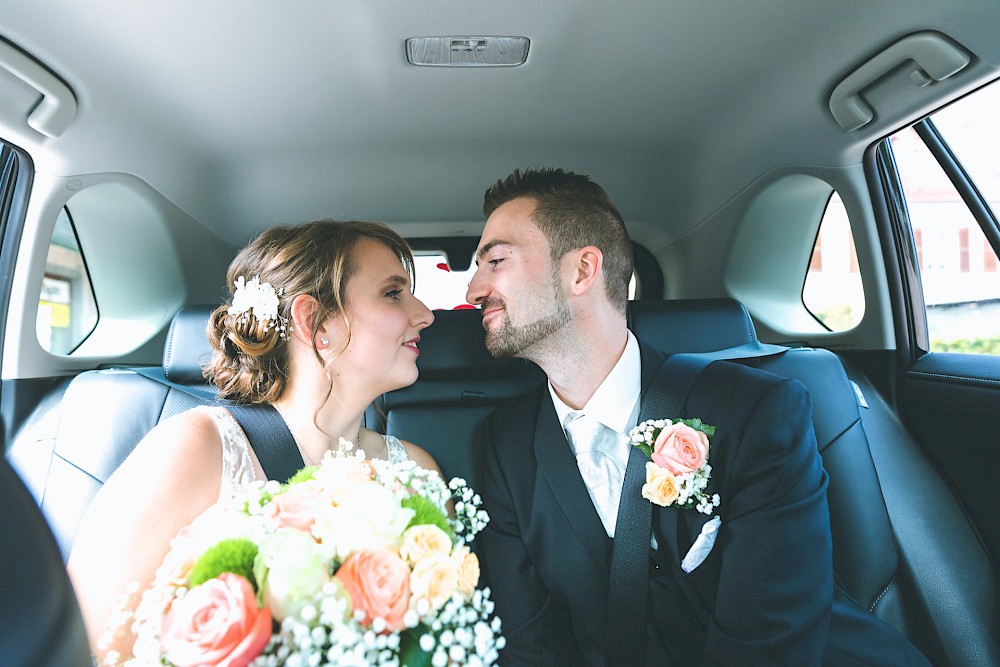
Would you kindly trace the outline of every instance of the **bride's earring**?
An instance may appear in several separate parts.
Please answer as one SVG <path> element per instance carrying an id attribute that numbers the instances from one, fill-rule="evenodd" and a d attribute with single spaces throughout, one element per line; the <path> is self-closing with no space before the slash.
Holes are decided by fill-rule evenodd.
<path id="1" fill-rule="evenodd" d="M 329 343 L 328 339 L 320 337 L 320 343 L 322 347 L 325 347 L 329 345 Z"/>

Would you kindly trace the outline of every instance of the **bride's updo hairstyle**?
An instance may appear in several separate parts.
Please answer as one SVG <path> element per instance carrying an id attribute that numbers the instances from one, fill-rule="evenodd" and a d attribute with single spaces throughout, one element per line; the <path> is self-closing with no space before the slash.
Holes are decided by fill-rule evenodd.
<path id="1" fill-rule="evenodd" d="M 258 320 L 252 310 L 231 315 L 230 304 L 223 304 L 213 312 L 208 325 L 208 337 L 213 348 L 213 357 L 204 370 L 204 375 L 218 386 L 220 398 L 251 404 L 273 402 L 282 396 L 288 379 L 289 361 L 288 339 L 292 336 L 291 303 L 299 295 L 310 294 L 319 304 L 310 323 L 313 330 L 334 315 L 341 315 L 345 319 L 350 342 L 350 323 L 345 309 L 346 287 L 361 261 L 354 251 L 360 240 L 368 238 L 383 243 L 397 256 L 412 279 L 413 259 L 411 249 L 398 234 L 381 223 L 322 220 L 303 224 L 274 227 L 263 232 L 240 251 L 227 270 L 227 282 L 231 293 L 240 277 L 247 283 L 259 276 L 259 284 L 270 284 L 277 297 L 277 320 Z M 313 340 L 313 352 L 322 360 Z"/>

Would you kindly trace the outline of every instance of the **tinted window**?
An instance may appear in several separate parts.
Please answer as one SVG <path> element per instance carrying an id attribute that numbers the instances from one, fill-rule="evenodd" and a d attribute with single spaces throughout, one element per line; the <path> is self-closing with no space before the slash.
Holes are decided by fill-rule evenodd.
<path id="1" fill-rule="evenodd" d="M 45 274 L 42 281 L 36 326 L 39 341 L 44 348 L 55 354 L 69 354 L 87 337 L 97 324 L 98 316 L 96 303 L 86 266 L 68 210 L 63 208 L 56 222 L 48 251 Z"/>

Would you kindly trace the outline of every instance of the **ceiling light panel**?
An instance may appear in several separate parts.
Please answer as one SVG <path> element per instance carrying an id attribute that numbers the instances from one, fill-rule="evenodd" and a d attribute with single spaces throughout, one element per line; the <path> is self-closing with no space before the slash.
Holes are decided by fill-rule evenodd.
<path id="1" fill-rule="evenodd" d="M 438 36 L 436 37 L 415 37 L 406 40 L 406 52 L 408 61 L 413 65 L 426 66 L 474 67 L 505 66 L 516 66 L 524 63 L 528 53 L 529 41 L 526 37 L 504 36 Z"/>

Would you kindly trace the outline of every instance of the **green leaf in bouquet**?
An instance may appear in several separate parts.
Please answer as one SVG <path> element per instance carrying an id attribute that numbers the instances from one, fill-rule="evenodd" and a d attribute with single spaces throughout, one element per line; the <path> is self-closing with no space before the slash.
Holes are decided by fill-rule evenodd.
<path id="1" fill-rule="evenodd" d="M 415 627 L 405 631 L 400 636 L 399 662 L 402 667 L 432 667 L 431 655 L 420 648 L 419 641 L 420 637 L 431 632 L 430 628 L 424 624 L 420 624 Z"/>
<path id="2" fill-rule="evenodd" d="M 414 494 L 403 499 L 401 503 L 403 507 L 411 509 L 416 513 L 406 528 L 416 525 L 434 525 L 440 528 L 451 538 L 453 538 L 453 531 L 446 515 L 433 502 L 422 496 Z"/>
<path id="3" fill-rule="evenodd" d="M 257 591 L 257 585 L 253 570 L 254 561 L 259 548 L 249 539 L 239 538 L 222 540 L 204 552 L 194 565 L 189 576 L 189 582 L 192 588 L 216 577 L 223 572 L 229 572 L 242 576 L 247 579 Z"/>
<path id="4" fill-rule="evenodd" d="M 652 449 L 650 445 L 646 443 L 642 442 L 635 445 L 640 451 L 642 451 L 647 458 L 651 458 L 652 454 Z"/>

